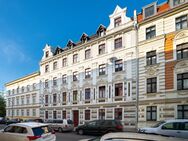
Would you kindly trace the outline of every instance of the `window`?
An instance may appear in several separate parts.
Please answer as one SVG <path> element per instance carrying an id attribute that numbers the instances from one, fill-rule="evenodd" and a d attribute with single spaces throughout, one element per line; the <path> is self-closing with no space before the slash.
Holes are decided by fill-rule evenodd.
<path id="1" fill-rule="evenodd" d="M 184 44 L 177 45 L 177 60 L 184 59 L 188 58 L 188 43 L 184 43 Z"/>
<path id="2" fill-rule="evenodd" d="M 31 91 L 30 90 L 30 86 L 28 84 L 27 86 L 27 92 Z"/>
<path id="3" fill-rule="evenodd" d="M 49 85 L 48 80 L 49 79 L 45 80 L 45 88 L 48 88 L 49 87 L 48 83 Z"/>
<path id="4" fill-rule="evenodd" d="M 24 92 L 24 86 L 22 86 L 21 91 L 23 94 Z"/>
<path id="5" fill-rule="evenodd" d="M 57 68 L 57 62 L 54 62 L 53 65 L 53 70 L 56 70 Z"/>
<path id="6" fill-rule="evenodd" d="M 145 7 L 144 13 L 145 11 L 145 18 L 147 18 L 155 14 L 155 5 L 151 5 L 153 6 L 150 6 L 146 8 Z"/>
<path id="7" fill-rule="evenodd" d="M 26 103 L 29 104 L 30 104 L 30 96 L 27 96 L 26 99 Z"/>
<path id="8" fill-rule="evenodd" d="M 130 82 L 127 82 L 127 96 L 130 97 L 131 93 L 131 86 Z"/>
<path id="9" fill-rule="evenodd" d="M 119 84 L 115 84 L 115 96 L 122 96 L 123 94 L 123 83 L 117 83 Z"/>
<path id="10" fill-rule="evenodd" d="M 21 104 L 24 105 L 24 97 L 21 97 Z"/>
<path id="11" fill-rule="evenodd" d="M 121 25 L 121 17 L 117 17 L 119 18 L 115 18 L 114 21 L 114 27 L 119 27 L 117 26 Z"/>
<path id="12" fill-rule="evenodd" d="M 49 65 L 46 65 L 45 68 L 45 72 L 49 72 Z"/>
<path id="13" fill-rule="evenodd" d="M 123 63 L 121 58 L 120 60 L 116 60 L 115 63 L 115 72 L 118 72 L 123 70 Z"/>
<path id="14" fill-rule="evenodd" d="M 53 80 L 53 86 L 57 86 L 57 77 L 54 77 Z"/>
<path id="15" fill-rule="evenodd" d="M 178 109 L 177 107 L 178 111 L 178 119 L 188 119 L 188 105 L 178 105 Z"/>
<path id="16" fill-rule="evenodd" d="M 73 81 L 78 81 L 78 72 L 76 71 L 77 72 L 73 72 Z"/>
<path id="17" fill-rule="evenodd" d="M 146 28 L 146 40 L 149 39 L 154 38 L 156 35 L 156 27 L 155 26 L 151 26 L 151 27 Z"/>
<path id="18" fill-rule="evenodd" d="M 33 90 L 36 90 L 36 83 L 33 83 Z"/>
<path id="19" fill-rule="evenodd" d="M 62 62 L 62 66 L 65 67 L 67 66 L 67 58 L 64 58 Z"/>
<path id="20" fill-rule="evenodd" d="M 16 115 L 19 116 L 19 109 L 16 110 Z"/>
<path id="21" fill-rule="evenodd" d="M 147 81 L 147 93 L 156 93 L 157 91 L 157 78 L 155 77 L 153 78 L 148 78 Z"/>
<path id="22" fill-rule="evenodd" d="M 91 50 L 89 49 L 88 48 L 85 52 L 85 59 L 89 59 L 91 56 Z"/>
<path id="23" fill-rule="evenodd" d="M 90 100 L 90 88 L 86 88 L 88 89 L 85 89 L 85 100 Z"/>
<path id="24" fill-rule="evenodd" d="M 66 111 L 62 111 L 62 119 L 66 119 Z"/>
<path id="25" fill-rule="evenodd" d="M 122 108 L 115 108 L 115 115 L 114 116 L 116 120 L 122 120 Z"/>
<path id="26" fill-rule="evenodd" d="M 187 15 L 186 15 L 176 18 L 176 30 L 184 29 L 188 27 L 188 22 Z"/>
<path id="27" fill-rule="evenodd" d="M 45 106 L 48 106 L 48 95 L 45 95 Z"/>
<path id="28" fill-rule="evenodd" d="M 115 49 L 123 48 L 122 47 L 122 38 L 118 38 L 116 39 L 115 39 L 114 43 Z"/>
<path id="29" fill-rule="evenodd" d="M 12 93 L 13 94 L 15 94 L 15 90 L 13 88 Z M 19 91 L 16 92 L 19 93 Z M 17 88 L 17 90 L 18 90 L 18 89 Z"/>
<path id="30" fill-rule="evenodd" d="M 46 58 L 49 57 L 49 51 L 46 51 L 45 56 Z"/>
<path id="31" fill-rule="evenodd" d="M 26 110 L 26 115 L 29 116 L 30 114 L 29 113 L 29 109 Z"/>
<path id="32" fill-rule="evenodd" d="M 78 54 L 74 54 L 73 57 L 73 63 L 77 63 L 78 61 Z"/>
<path id="33" fill-rule="evenodd" d="M 175 122 L 170 122 L 165 124 L 162 126 L 163 131 L 164 130 L 180 130 L 181 123 Z"/>
<path id="34" fill-rule="evenodd" d="M 63 102 L 66 103 L 66 92 L 63 92 Z"/>
<path id="35" fill-rule="evenodd" d="M 62 83 L 65 84 L 67 83 L 67 75 L 66 74 L 62 76 Z"/>
<path id="36" fill-rule="evenodd" d="M 57 119 L 57 112 L 55 111 L 53 111 L 53 119 Z"/>
<path id="37" fill-rule="evenodd" d="M 105 118 L 105 109 L 99 109 L 99 118 L 100 120 L 104 120 Z"/>
<path id="38" fill-rule="evenodd" d="M 85 120 L 90 120 L 90 110 L 85 110 Z"/>
<path id="39" fill-rule="evenodd" d="M 19 105 L 19 97 L 17 97 L 16 100 L 17 105 Z"/>
<path id="40" fill-rule="evenodd" d="M 77 101 L 77 94 L 78 92 L 77 91 L 73 91 L 73 101 Z"/>
<path id="41" fill-rule="evenodd" d="M 36 116 L 36 109 L 33 109 L 32 112 L 33 116 Z"/>
<path id="42" fill-rule="evenodd" d="M 147 109 L 147 121 L 156 121 L 157 119 L 157 107 L 155 106 L 148 106 Z"/>
<path id="43" fill-rule="evenodd" d="M 32 103 L 35 104 L 36 102 L 36 95 L 33 95 L 32 98 Z"/>
<path id="44" fill-rule="evenodd" d="M 88 68 L 86 69 L 85 70 L 85 78 L 90 78 L 91 76 L 91 70 L 92 69 Z"/>
<path id="45" fill-rule="evenodd" d="M 152 65 L 156 64 L 156 51 L 151 51 L 146 53 L 147 63 L 148 67 L 150 65 Z"/>
<path id="46" fill-rule="evenodd" d="M 100 86 L 99 89 L 99 98 L 105 98 L 105 86 Z"/>
<path id="47" fill-rule="evenodd" d="M 185 2 L 187 1 L 185 0 L 173 0 L 173 5 L 176 6 Z"/>
<path id="48" fill-rule="evenodd" d="M 180 90 L 188 90 L 188 73 L 181 73 L 183 74 L 178 74 L 177 77 L 177 89 Z"/>
<path id="49" fill-rule="evenodd" d="M 105 44 L 101 44 L 100 46 L 99 44 L 98 52 L 99 50 L 99 55 L 106 53 L 105 52 Z"/>
<path id="50" fill-rule="evenodd" d="M 57 103 L 57 94 L 53 94 L 53 105 L 55 106 Z"/>
<path id="51" fill-rule="evenodd" d="M 24 109 L 21 109 L 21 116 L 24 116 Z"/>
<path id="52" fill-rule="evenodd" d="M 45 111 L 45 119 L 48 119 L 48 111 Z"/>
<path id="53" fill-rule="evenodd" d="M 104 64 L 100 65 L 99 66 L 99 75 L 105 75 L 106 71 L 106 65 Z"/>

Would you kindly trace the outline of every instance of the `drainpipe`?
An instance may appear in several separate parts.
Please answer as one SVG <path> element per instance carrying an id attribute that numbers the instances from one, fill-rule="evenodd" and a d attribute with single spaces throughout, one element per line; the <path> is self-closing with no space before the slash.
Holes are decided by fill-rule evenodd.
<path id="1" fill-rule="evenodd" d="M 137 15 L 136 10 L 134 10 L 134 27 L 136 34 L 136 45 L 135 43 L 136 49 L 136 129 L 138 129 L 138 119 L 139 113 L 138 115 L 139 111 L 139 55 L 138 40 L 138 30 Z"/>

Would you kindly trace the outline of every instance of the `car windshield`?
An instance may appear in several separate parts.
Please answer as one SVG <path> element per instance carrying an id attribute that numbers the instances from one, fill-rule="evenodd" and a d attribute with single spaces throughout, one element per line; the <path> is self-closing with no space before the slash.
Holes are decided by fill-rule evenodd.
<path id="1" fill-rule="evenodd" d="M 40 126 L 42 127 L 38 127 L 32 128 L 32 130 L 34 134 L 34 136 L 40 136 L 47 133 L 51 132 L 51 129 L 47 126 Z"/>
<path id="2" fill-rule="evenodd" d="M 164 121 L 162 121 L 158 123 L 151 127 L 155 127 L 154 128 L 158 127 L 162 124 L 166 122 Z"/>

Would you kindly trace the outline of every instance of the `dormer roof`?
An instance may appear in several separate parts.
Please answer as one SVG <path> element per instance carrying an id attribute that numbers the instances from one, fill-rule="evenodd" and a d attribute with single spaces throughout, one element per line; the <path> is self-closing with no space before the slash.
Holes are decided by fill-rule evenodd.
<path id="1" fill-rule="evenodd" d="M 76 44 L 71 40 L 69 40 L 66 46 L 69 47 L 74 47 Z"/>
<path id="2" fill-rule="evenodd" d="M 101 23 L 97 29 L 97 34 L 102 31 L 106 31 L 106 27 L 103 25 Z"/>
<path id="3" fill-rule="evenodd" d="M 89 36 L 85 33 L 83 33 L 80 39 L 81 42 L 85 41 L 89 39 Z"/>

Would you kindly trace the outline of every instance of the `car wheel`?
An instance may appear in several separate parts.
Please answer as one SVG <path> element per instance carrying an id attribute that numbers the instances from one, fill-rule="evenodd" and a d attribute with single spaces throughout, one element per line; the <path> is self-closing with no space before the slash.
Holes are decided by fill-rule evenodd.
<path id="1" fill-rule="evenodd" d="M 63 129 L 62 128 L 58 128 L 58 132 L 62 133 L 63 131 Z"/>
<path id="2" fill-rule="evenodd" d="M 82 134 L 84 133 L 82 129 L 80 129 L 79 131 L 78 129 L 78 134 L 80 135 L 84 135 Z"/>

